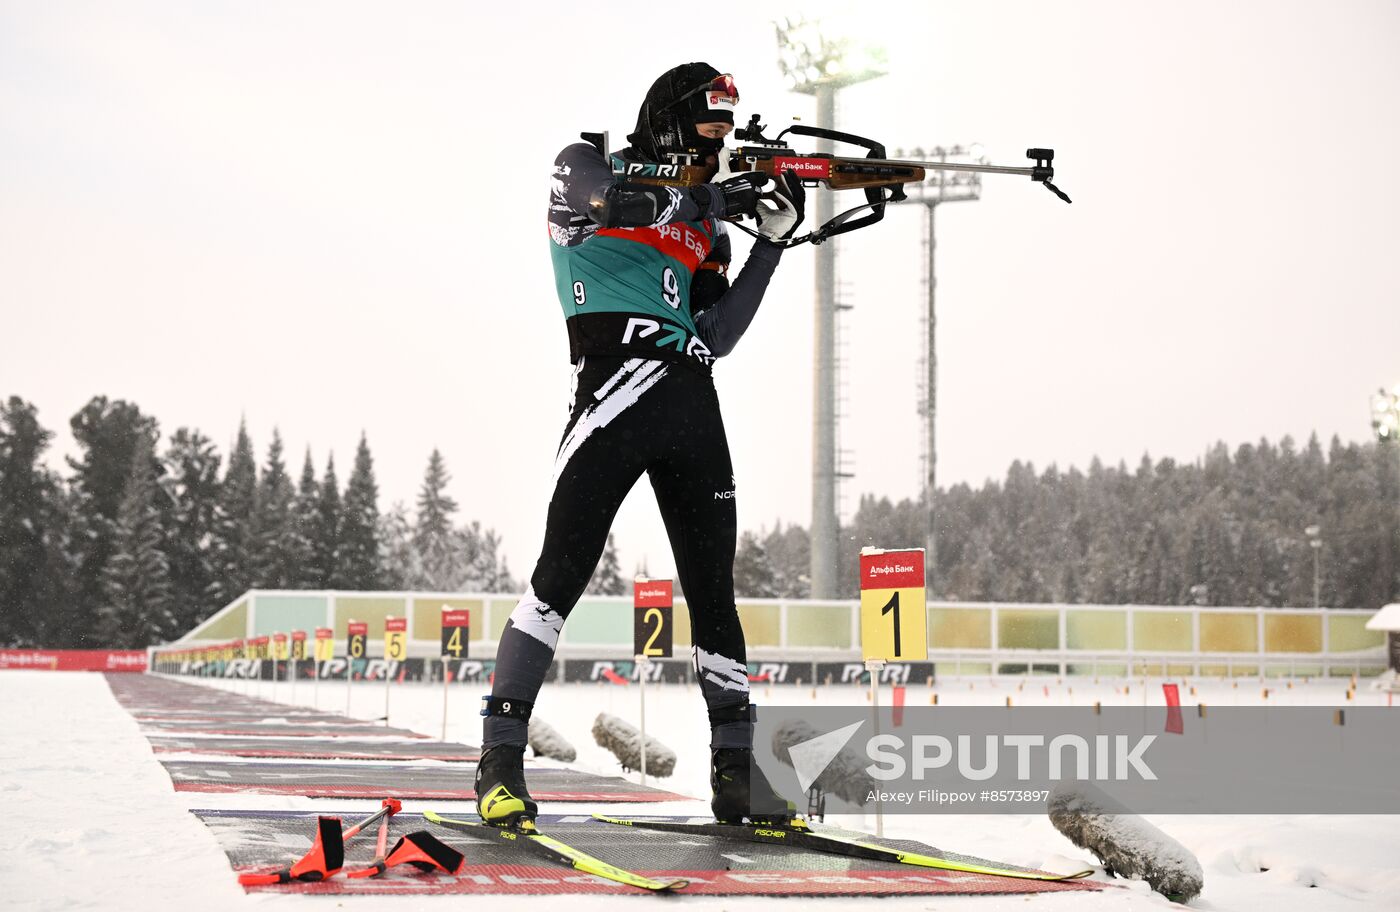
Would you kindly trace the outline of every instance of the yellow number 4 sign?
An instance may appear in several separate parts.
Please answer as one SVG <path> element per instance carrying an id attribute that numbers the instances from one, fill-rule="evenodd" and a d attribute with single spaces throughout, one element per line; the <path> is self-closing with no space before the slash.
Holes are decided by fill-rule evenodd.
<path id="1" fill-rule="evenodd" d="M 922 549 L 903 551 L 884 551 L 865 549 L 860 556 L 861 590 L 861 638 L 863 659 L 903 662 L 927 660 L 927 632 L 924 554 Z"/>

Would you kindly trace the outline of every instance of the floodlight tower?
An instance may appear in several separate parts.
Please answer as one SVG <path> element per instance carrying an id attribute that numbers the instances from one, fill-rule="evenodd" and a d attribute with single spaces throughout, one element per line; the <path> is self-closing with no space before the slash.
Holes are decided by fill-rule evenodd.
<path id="1" fill-rule="evenodd" d="M 1305 527 L 1304 532 L 1313 554 L 1313 581 L 1314 609 L 1320 608 L 1320 551 L 1322 546 L 1320 525 L 1314 524 Z"/>
<path id="2" fill-rule="evenodd" d="M 1390 392 L 1382 388 L 1372 397 L 1372 424 L 1380 443 L 1400 443 L 1400 384 L 1396 384 Z"/>
<path id="3" fill-rule="evenodd" d="M 980 173 L 933 170 L 926 181 L 916 185 L 905 185 L 909 200 L 921 203 L 926 211 L 924 238 L 926 258 L 926 303 L 923 366 L 923 396 L 919 406 L 924 421 L 922 499 L 926 527 L 925 560 L 926 587 L 931 592 L 937 592 L 937 547 L 935 507 L 936 479 L 936 402 L 937 382 L 936 329 L 935 212 L 942 203 L 980 200 L 981 182 Z M 911 158 L 923 161 L 986 163 L 979 143 L 969 147 L 957 146 L 895 151 L 895 159 Z"/>
<path id="4" fill-rule="evenodd" d="M 812 598 L 833 599 L 839 591 L 836 438 L 836 253 L 834 241 L 829 240 L 815 248 L 814 380 L 811 549 L 810 577 Z M 779 65 L 792 91 L 816 97 L 817 126 L 835 130 L 836 93 L 842 88 L 886 74 L 879 53 L 866 50 L 865 59 L 856 59 L 858 49 L 851 40 L 823 35 L 817 21 L 799 17 L 775 22 L 779 52 Z M 835 215 L 830 193 L 818 193 L 813 210 L 815 224 L 824 224 Z M 818 140 L 818 151 L 830 153 L 833 147 L 829 140 Z"/>

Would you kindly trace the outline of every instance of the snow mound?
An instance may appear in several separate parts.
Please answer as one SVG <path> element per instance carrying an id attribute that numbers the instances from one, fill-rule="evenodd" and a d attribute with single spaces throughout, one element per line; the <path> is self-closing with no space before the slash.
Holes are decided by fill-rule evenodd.
<path id="1" fill-rule="evenodd" d="M 1369 686 L 1371 690 L 1383 692 L 1396 692 L 1400 691 L 1400 672 L 1394 669 L 1389 669 L 1371 681 Z"/>
<path id="2" fill-rule="evenodd" d="M 620 718 L 604 713 L 599 713 L 591 730 L 596 743 L 610 751 L 615 755 L 625 771 L 641 770 L 641 754 L 642 736 L 638 730 Z M 675 752 L 649 735 L 646 739 L 646 773 L 660 778 L 670 776 L 674 770 L 677 759 Z"/>
<path id="3" fill-rule="evenodd" d="M 528 729 L 528 742 L 535 755 L 545 757 L 567 763 L 575 761 L 577 757 L 577 750 L 564 736 L 542 719 L 532 715 Z"/>
<path id="4" fill-rule="evenodd" d="M 835 795 L 858 806 L 865 806 L 869 792 L 869 778 L 863 770 L 869 762 L 847 745 L 834 757 L 812 784 L 822 793 Z M 793 766 L 790 749 L 819 737 L 823 734 L 801 720 L 789 720 L 778 726 L 774 731 L 771 741 L 772 752 L 786 766 Z"/>
<path id="5" fill-rule="evenodd" d="M 1197 858 L 1177 841 L 1140 817 L 1129 813 L 1097 788 L 1084 782 L 1057 788 L 1049 799 L 1049 815 L 1054 826 L 1077 846 L 1093 852 L 1110 872 L 1120 876 L 1142 878 L 1157 892 L 1175 901 L 1188 902 L 1203 890 L 1203 871 Z"/>

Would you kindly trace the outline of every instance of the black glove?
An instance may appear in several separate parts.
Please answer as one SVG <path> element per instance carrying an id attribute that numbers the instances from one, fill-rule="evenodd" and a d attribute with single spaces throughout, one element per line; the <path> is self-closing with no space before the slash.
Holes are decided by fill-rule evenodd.
<path id="1" fill-rule="evenodd" d="M 757 208 L 758 232 L 769 241 L 783 241 L 791 239 L 805 216 L 805 190 L 799 178 L 792 171 L 785 171 L 779 180 L 775 181 L 774 188 L 771 192 L 763 195 L 763 199 L 772 201 L 771 205 L 766 202 Z"/>
<path id="2" fill-rule="evenodd" d="M 719 164 L 716 173 L 709 183 L 692 188 L 692 197 L 701 209 L 700 218 L 712 216 L 729 219 L 736 219 L 743 216 L 756 217 L 760 191 L 769 181 L 768 175 L 755 171 L 735 173 L 730 170 L 727 151 L 721 150 L 718 158 Z"/>

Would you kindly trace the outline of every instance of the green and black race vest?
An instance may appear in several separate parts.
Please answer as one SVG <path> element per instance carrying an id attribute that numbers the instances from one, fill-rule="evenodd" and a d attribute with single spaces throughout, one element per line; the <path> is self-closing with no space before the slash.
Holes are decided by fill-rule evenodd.
<path id="1" fill-rule="evenodd" d="M 576 209 L 581 183 L 615 179 L 600 155 L 591 147 L 580 145 L 568 147 L 557 161 L 550 208 L 551 253 L 556 289 L 568 329 L 571 361 L 590 354 L 620 355 L 687 362 L 707 371 L 714 357 L 698 336 L 691 308 L 691 280 L 713 251 L 720 229 L 714 220 L 678 221 L 643 227 L 602 228 Z M 677 208 L 681 201 L 681 191 L 673 191 Z"/>

